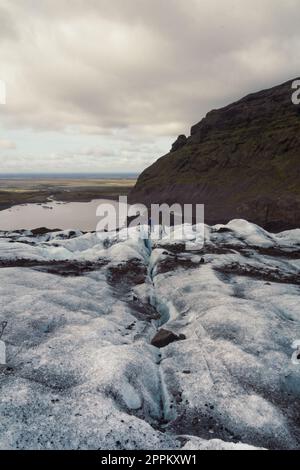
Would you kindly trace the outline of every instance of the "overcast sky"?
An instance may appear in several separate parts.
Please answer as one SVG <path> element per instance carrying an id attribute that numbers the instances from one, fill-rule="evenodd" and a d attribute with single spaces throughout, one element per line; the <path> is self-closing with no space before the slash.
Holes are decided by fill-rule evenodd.
<path id="1" fill-rule="evenodd" d="M 178 134 L 189 133 L 191 125 L 199 121 L 210 109 L 220 107 L 250 92 L 278 84 L 299 75 L 300 63 L 300 0 L 0 0 L 0 78 L 6 82 L 7 105 L 0 105 L 0 172 L 138 172 L 167 152 Z"/>

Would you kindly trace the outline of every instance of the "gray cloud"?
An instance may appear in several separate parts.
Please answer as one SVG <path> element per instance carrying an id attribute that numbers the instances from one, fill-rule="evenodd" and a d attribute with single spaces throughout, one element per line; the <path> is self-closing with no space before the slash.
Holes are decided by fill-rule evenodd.
<path id="1" fill-rule="evenodd" d="M 224 1 L 216 0 L 113 0 L 45 0 L 38 2 L 31 0 L 0 0 L 0 35 L 1 77 L 7 83 L 7 105 L 0 115 L 2 124 L 11 129 L 31 128 L 37 131 L 72 132 L 84 134 L 115 135 L 116 130 L 125 130 L 129 136 L 135 135 L 141 145 L 150 137 L 165 136 L 172 140 L 179 132 L 188 132 L 189 128 L 211 109 L 219 107 L 252 91 L 269 86 L 299 75 L 298 53 L 300 49 L 299 12 L 298 0 L 228 0 Z M 131 153 L 131 158 L 138 158 L 138 149 Z M 160 147 L 157 151 L 167 150 Z"/>

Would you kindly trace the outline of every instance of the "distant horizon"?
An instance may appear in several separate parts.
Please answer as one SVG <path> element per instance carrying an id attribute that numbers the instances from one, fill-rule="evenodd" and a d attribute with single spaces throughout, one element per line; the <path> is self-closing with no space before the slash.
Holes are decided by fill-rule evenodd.
<path id="1" fill-rule="evenodd" d="M 104 179 L 125 177 L 129 179 L 133 179 L 138 177 L 139 173 L 129 172 L 25 172 L 11 172 L 0 174 L 0 179 L 4 179 L 39 178 L 50 178 L 48 177 L 57 178 L 75 177 L 86 178 L 102 178 Z"/>

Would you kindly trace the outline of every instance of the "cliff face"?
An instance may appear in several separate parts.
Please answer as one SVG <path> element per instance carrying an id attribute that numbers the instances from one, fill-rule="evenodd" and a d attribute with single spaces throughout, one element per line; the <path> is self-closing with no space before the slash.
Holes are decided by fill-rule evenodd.
<path id="1" fill-rule="evenodd" d="M 180 136 L 172 146 L 171 152 L 158 160 L 141 174 L 129 197 L 130 202 L 150 203 L 191 203 L 205 204 L 205 221 L 210 224 L 226 222 L 234 218 L 244 218 L 271 230 L 300 227 L 300 107 L 291 103 L 292 90 L 290 81 L 273 88 L 252 94 L 222 109 L 210 111 L 205 118 L 191 128 L 191 135 L 187 138 Z"/>

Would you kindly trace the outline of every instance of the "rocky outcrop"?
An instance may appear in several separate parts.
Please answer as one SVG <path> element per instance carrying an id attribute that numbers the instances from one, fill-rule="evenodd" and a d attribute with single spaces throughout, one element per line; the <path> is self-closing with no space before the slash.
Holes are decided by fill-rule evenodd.
<path id="1" fill-rule="evenodd" d="M 142 173 L 129 197 L 130 202 L 150 203 L 182 203 L 205 204 L 205 218 L 207 223 L 226 222 L 234 217 L 247 219 L 273 231 L 300 226 L 300 107 L 291 103 L 292 80 L 273 88 L 249 95 L 242 99 L 221 109 L 210 111 L 205 118 L 191 128 L 191 135 L 187 138 L 181 135 L 173 145 L 170 153 L 162 157 Z"/>
<path id="2" fill-rule="evenodd" d="M 172 152 L 176 151 L 180 149 L 185 145 L 187 141 L 187 137 L 184 135 L 179 135 L 175 142 L 172 145 L 171 152 Z"/>

